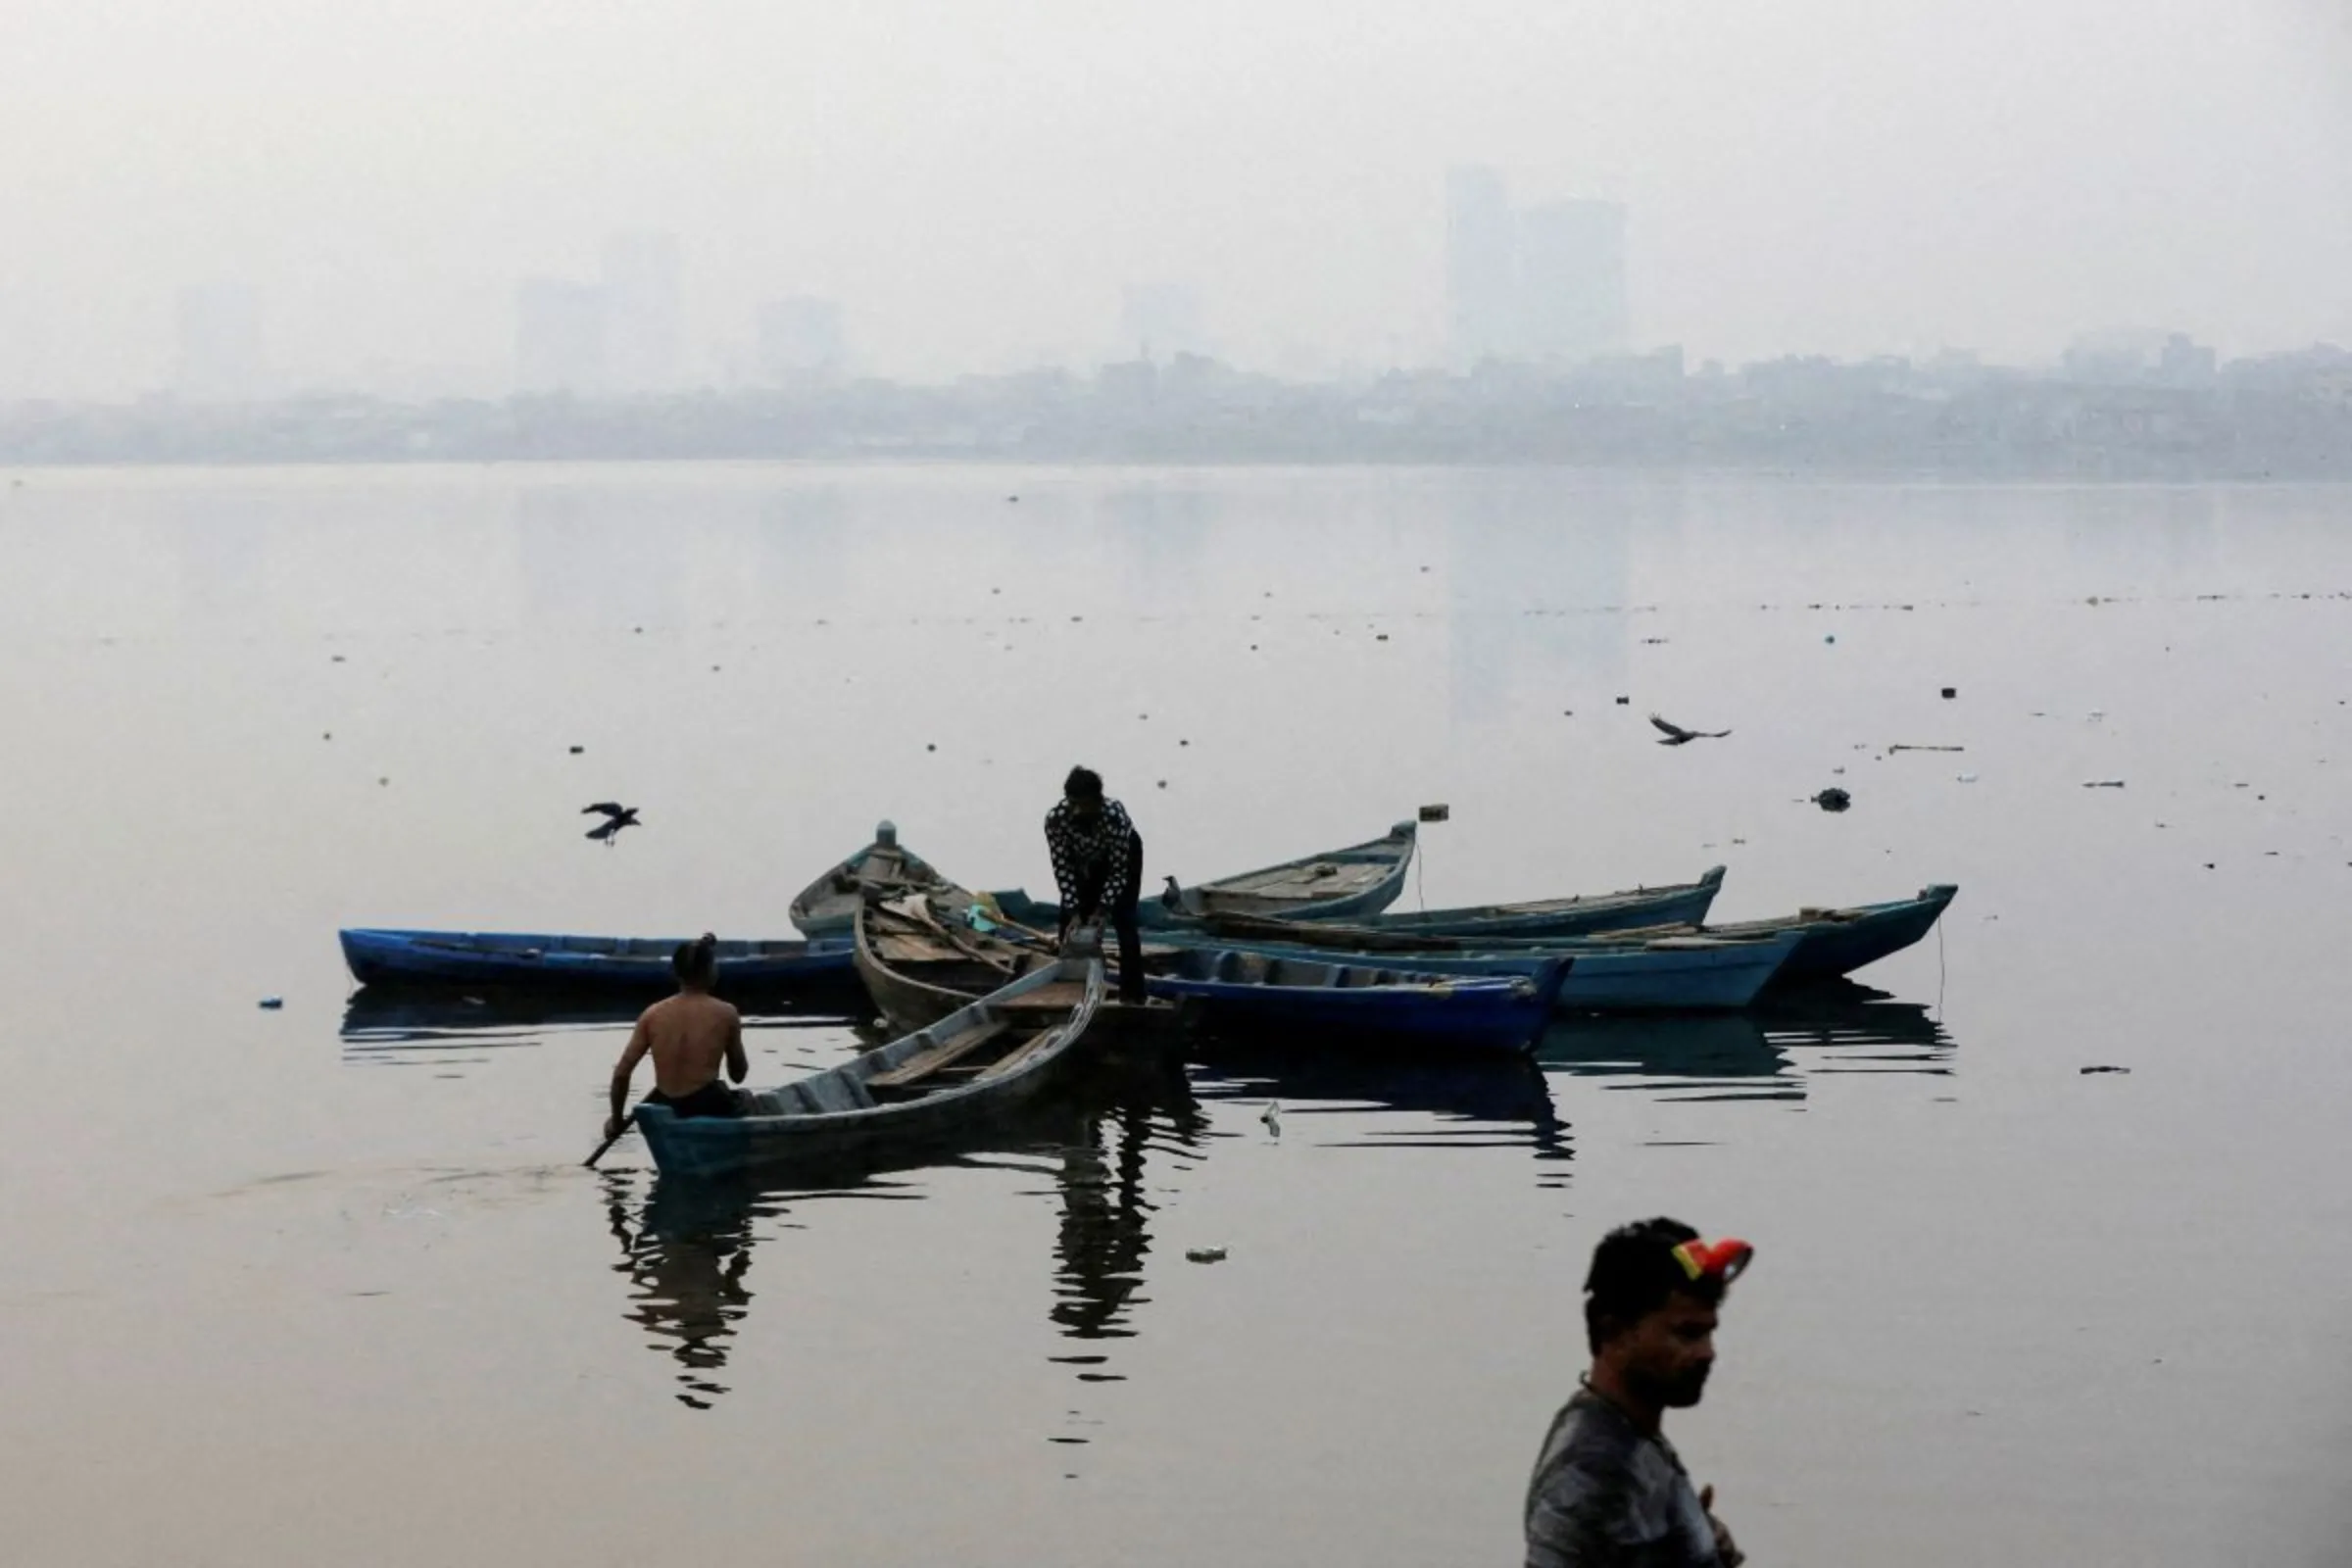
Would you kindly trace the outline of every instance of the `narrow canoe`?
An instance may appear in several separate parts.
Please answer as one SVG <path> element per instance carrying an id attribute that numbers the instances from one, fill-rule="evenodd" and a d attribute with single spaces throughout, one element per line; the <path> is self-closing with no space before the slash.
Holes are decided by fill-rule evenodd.
<path id="1" fill-rule="evenodd" d="M 640 1104 L 634 1116 L 659 1168 L 666 1175 L 709 1177 L 788 1166 L 844 1164 L 956 1140 L 981 1126 L 1016 1115 L 1053 1090 L 1074 1061 L 1103 995 L 1103 970 L 1098 960 L 1057 961 L 840 1066 L 748 1097 L 752 1113 L 737 1118 L 680 1118 L 666 1106 Z M 1069 1004 L 1043 1011 L 1024 1004 L 1049 988 L 1070 998 Z"/>
<path id="2" fill-rule="evenodd" d="M 1405 939 L 1434 935 L 1456 940 L 1551 940 L 1639 928 L 1698 925 L 1704 918 L 1722 885 L 1726 869 L 1719 864 L 1693 882 L 1514 904 L 1463 906 L 1421 911 L 1391 911 L 1362 917 L 1362 929 Z M 1267 923 L 1256 918 L 1211 915 L 1207 921 L 1213 930 L 1264 935 Z"/>
<path id="3" fill-rule="evenodd" d="M 1922 941 L 1959 891 L 1954 885 L 1938 884 L 1925 888 L 1915 898 L 1840 908 L 1807 908 L 1789 916 L 1706 926 L 1704 935 L 1748 938 L 1797 931 L 1801 938 L 1793 954 L 1773 980 L 1776 987 L 1817 983 L 1838 979 Z M 1604 937 L 1603 941 L 1619 941 L 1642 935 L 1631 931 Z"/>
<path id="4" fill-rule="evenodd" d="M 944 889 L 949 885 L 931 865 L 899 845 L 896 825 L 886 819 L 876 826 L 874 841 L 811 882 L 793 900 L 788 911 L 792 924 L 808 938 L 847 944 L 858 906 L 870 890 L 888 896 Z"/>
<path id="5" fill-rule="evenodd" d="M 1801 932 L 1788 931 L 1746 940 L 1677 934 L 1635 943 L 1565 939 L 1557 943 L 1528 943 L 1484 952 L 1467 943 L 1401 955 L 1385 949 L 1373 956 L 1324 944 L 1327 934 L 1318 928 L 1312 940 L 1286 944 L 1169 934 L 1162 939 L 1172 943 L 1326 963 L 1362 963 L 1376 959 L 1434 974 L 1538 977 L 1550 960 L 1564 956 L 1576 959 L 1557 997 L 1557 1010 L 1604 1012 L 1741 1009 L 1751 1004 L 1800 942 Z"/>
<path id="6" fill-rule="evenodd" d="M 1417 841 L 1417 823 L 1410 820 L 1397 823 L 1380 839 L 1328 851 L 1143 900 L 1138 922 L 1149 929 L 1194 924 L 1204 918 L 1227 915 L 1284 920 L 1352 920 L 1371 916 L 1389 907 L 1401 893 Z M 987 895 L 1007 919 L 1051 932 L 1061 917 L 1059 905 L 1032 898 L 1021 889 Z"/>
<path id="7" fill-rule="evenodd" d="M 1543 959 L 1536 973 L 1525 976 L 1452 976 L 1390 967 L 1350 955 L 1325 959 L 1201 948 L 1179 952 L 1168 968 L 1148 978 L 1150 993 L 1198 1007 L 1208 1025 L 1297 1036 L 1313 1035 L 1351 1043 L 1374 1041 L 1486 1051 L 1526 1053 L 1545 1026 L 1576 958 Z"/>
<path id="8" fill-rule="evenodd" d="M 633 938 L 529 933 L 496 933 L 346 927 L 337 934 L 353 978 L 367 986 L 446 988 L 455 986 L 617 994 L 661 993 L 674 986 L 670 956 L 684 938 Z M 824 944 L 795 941 L 720 941 L 716 989 L 722 994 L 782 996 L 854 986 L 854 965 L 847 942 Z"/>

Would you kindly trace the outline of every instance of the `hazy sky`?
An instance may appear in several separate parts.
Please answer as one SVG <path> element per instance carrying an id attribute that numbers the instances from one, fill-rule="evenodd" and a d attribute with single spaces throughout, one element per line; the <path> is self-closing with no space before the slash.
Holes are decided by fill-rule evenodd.
<path id="1" fill-rule="evenodd" d="M 689 352 L 701 366 L 740 353 L 760 298 L 802 292 L 838 297 L 860 367 L 913 376 L 1102 354 L 1114 340 L 1121 284 L 1167 277 L 1197 285 L 1219 348 L 1250 364 L 1303 353 L 1369 363 L 1433 355 L 1443 335 L 1443 171 L 1456 161 L 1496 164 L 1525 198 L 1601 194 L 1629 204 L 1635 337 L 1736 361 L 1797 349 L 1851 354 L 1967 345 L 2003 357 L 2044 356 L 2081 328 L 2179 325 L 2238 352 L 2352 334 L 2352 0 L 0 0 L 0 394 L 120 395 L 167 377 L 180 284 L 236 277 L 263 290 L 270 360 L 294 378 L 349 381 L 364 368 L 455 368 L 502 390 L 512 361 L 514 283 L 524 274 L 592 275 L 602 236 L 625 226 L 674 230 L 685 246 Z"/>

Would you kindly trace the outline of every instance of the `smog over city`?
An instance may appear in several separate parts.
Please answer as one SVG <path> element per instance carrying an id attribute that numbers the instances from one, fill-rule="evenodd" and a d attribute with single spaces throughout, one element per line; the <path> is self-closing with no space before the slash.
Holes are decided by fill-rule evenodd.
<path id="1" fill-rule="evenodd" d="M 0 400 L 109 404 L 165 391 L 195 402 L 343 393 L 397 401 L 751 389 L 823 373 L 915 384 L 1193 354 L 1239 372 L 1299 384 L 1502 361 L 1541 367 L 1677 349 L 1687 374 L 1794 356 L 2052 366 L 2070 349 L 2156 358 L 2175 333 L 2229 362 L 2352 339 L 2352 22 L 2326 0 L 1999 0 L 1890 7 L 1846 4 L 1290 3 L 780 6 L 726 0 L 680 9 L 444 0 L 368 7 L 148 0 L 90 6 L 37 2 L 15 10 L 0 66 L 0 175 L 12 242 L 0 257 Z M 1461 297 L 1517 265 L 1529 309 Z"/>

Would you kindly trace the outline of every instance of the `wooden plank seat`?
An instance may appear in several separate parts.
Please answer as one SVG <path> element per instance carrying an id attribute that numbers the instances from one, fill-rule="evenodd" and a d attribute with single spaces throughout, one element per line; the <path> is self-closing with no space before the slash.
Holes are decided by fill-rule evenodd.
<path id="1" fill-rule="evenodd" d="M 996 1079 L 1010 1072 L 1030 1057 L 1048 1047 L 1056 1038 L 1057 1030 L 1048 1029 L 1040 1031 L 1020 1046 L 982 1070 L 977 1076 L 980 1081 Z"/>
<path id="2" fill-rule="evenodd" d="M 1077 981 L 1054 981 L 1044 985 L 1033 991 L 993 1004 L 1000 1010 L 1027 1015 L 1042 1013 L 1065 1013 L 1076 1007 L 1084 998 L 1084 986 Z"/>
<path id="3" fill-rule="evenodd" d="M 869 1089 L 888 1090 L 908 1087 L 951 1066 L 1013 1028 L 1010 1018 L 997 1017 L 963 1034 L 939 1043 L 894 1069 L 871 1077 L 866 1081 Z"/>

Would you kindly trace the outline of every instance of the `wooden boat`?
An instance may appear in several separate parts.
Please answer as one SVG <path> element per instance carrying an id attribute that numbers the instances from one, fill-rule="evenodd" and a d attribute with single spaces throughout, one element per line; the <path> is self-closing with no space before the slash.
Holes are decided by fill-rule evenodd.
<path id="1" fill-rule="evenodd" d="M 1521 944 L 1488 950 L 1464 941 L 1401 953 L 1384 945 L 1367 954 L 1348 945 L 1349 929 L 1317 926 L 1290 944 L 1167 932 L 1163 942 L 1324 963 L 1362 963 L 1376 959 L 1431 974 L 1538 977 L 1552 958 L 1572 957 L 1575 961 L 1558 994 L 1556 1007 L 1563 1011 L 1622 1012 L 1629 1011 L 1735 1010 L 1750 1005 L 1796 948 L 1802 933 L 1790 930 L 1747 939 L 1677 934 L 1625 942 L 1592 939 Z"/>
<path id="2" fill-rule="evenodd" d="M 548 934 L 346 928 L 338 933 L 345 959 L 355 979 L 370 987 L 481 988 L 620 994 L 658 994 L 674 987 L 670 956 L 684 938 L 632 938 Z M 717 944 L 717 990 L 722 994 L 777 997 L 841 990 L 856 983 L 848 943 L 821 944 L 797 941 L 722 941 Z"/>
<path id="3" fill-rule="evenodd" d="M 1055 960 L 1039 946 L 1023 946 L 961 925 L 930 900 L 911 898 L 894 901 L 868 900 L 860 908 L 854 923 L 852 956 L 856 973 L 890 1028 L 905 1031 L 922 1028 L 965 1006 L 972 1001 Z"/>
<path id="4" fill-rule="evenodd" d="M 793 901 L 787 911 L 794 926 L 811 940 L 837 941 L 846 946 L 859 905 L 869 891 L 888 896 L 944 889 L 950 886 L 933 867 L 899 845 L 896 825 L 886 819 L 876 826 L 874 841 L 808 885 Z"/>
<path id="5" fill-rule="evenodd" d="M 1540 959 L 1523 974 L 1472 977 L 1432 974 L 1351 956 L 1327 963 L 1153 943 L 1146 948 L 1147 987 L 1153 999 L 1189 1004 L 1209 1023 L 1298 1032 L 1343 1031 L 1351 1038 L 1448 1044 L 1475 1049 L 1523 1050 L 1540 1031 L 1573 960 L 1563 957 Z M 972 996 L 1053 960 L 1033 936 L 1017 940 L 965 927 L 934 902 L 909 900 L 869 904 L 858 917 L 855 951 L 858 974 L 892 1028 L 917 1027 L 961 1005 Z"/>
<path id="6" fill-rule="evenodd" d="M 1438 935 L 1465 939 L 1544 939 L 1569 938 L 1632 928 L 1697 924 L 1703 920 L 1722 885 L 1726 868 L 1718 864 L 1690 883 L 1513 904 L 1463 906 L 1421 911 L 1390 911 L 1367 917 L 1362 923 L 1376 930 L 1402 935 Z"/>
<path id="7" fill-rule="evenodd" d="M 1800 943 L 1773 981 L 1776 988 L 1834 980 L 1918 943 L 1932 930 L 1958 891 L 1955 885 L 1939 884 L 1924 888 L 1916 898 L 1839 908 L 1806 908 L 1787 917 L 1719 924 L 1703 928 L 1704 935 L 1740 939 L 1798 931 Z M 1639 940 L 1644 933 L 1631 931 L 1607 935 L 1598 940 L 1611 942 Z"/>
<path id="8" fill-rule="evenodd" d="M 640 1104 L 633 1114 L 658 1166 L 666 1175 L 709 1177 L 760 1168 L 844 1163 L 956 1139 L 981 1125 L 1016 1114 L 1050 1092 L 1075 1058 L 1103 995 L 1102 965 L 1092 960 L 1056 960 L 938 1020 L 831 1069 L 748 1096 L 752 1113 L 736 1118 L 680 1118 L 666 1106 Z"/>
<path id="9" fill-rule="evenodd" d="M 1198 923 L 1207 917 L 1228 915 L 1286 920 L 1351 920 L 1373 915 L 1389 907 L 1401 893 L 1417 840 L 1417 823 L 1408 820 L 1396 824 L 1381 839 L 1333 850 L 1146 899 L 1139 905 L 1139 925 L 1154 929 Z M 986 895 L 1008 919 L 1049 932 L 1057 928 L 1061 911 L 1057 904 L 1032 898 L 1021 889 Z"/>
<path id="10" fill-rule="evenodd" d="M 1150 974 L 1150 993 L 1197 1007 L 1209 1026 L 1301 1035 L 1498 1052 L 1527 1052 L 1548 1022 L 1561 988 L 1577 960 L 1564 956 L 1543 960 L 1535 974 L 1523 976 L 1449 976 L 1388 966 L 1356 956 L 1299 957 L 1200 947 L 1175 953 L 1167 969 Z"/>

